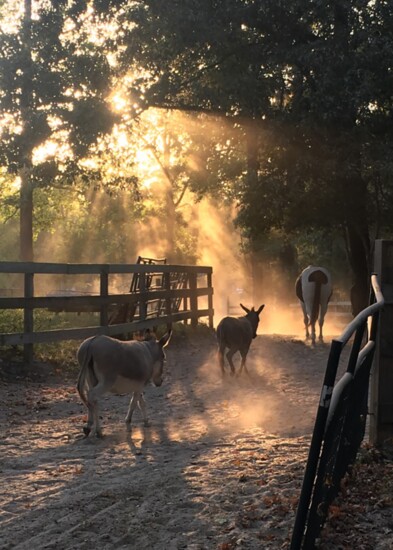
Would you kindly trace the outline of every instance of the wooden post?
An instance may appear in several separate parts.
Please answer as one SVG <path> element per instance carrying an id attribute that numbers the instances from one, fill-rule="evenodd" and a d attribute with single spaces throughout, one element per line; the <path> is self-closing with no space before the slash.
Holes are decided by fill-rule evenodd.
<path id="1" fill-rule="evenodd" d="M 186 295 L 183 299 L 183 311 L 188 311 L 188 299 Z M 185 281 L 183 282 L 182 289 L 187 289 L 189 282 L 189 276 L 187 276 Z M 188 319 L 185 319 L 184 322 L 185 325 L 188 325 Z"/>
<path id="2" fill-rule="evenodd" d="M 34 329 L 34 312 L 33 308 L 28 305 L 25 305 L 24 310 L 24 333 L 33 333 Z M 34 272 L 29 272 L 24 274 L 24 298 L 34 298 Z M 31 366 L 33 360 L 33 343 L 29 343 L 24 345 L 24 362 Z"/>
<path id="3" fill-rule="evenodd" d="M 147 317 L 147 302 L 145 298 L 144 298 L 140 300 L 139 305 L 139 316 L 140 320 L 145 320 Z M 139 276 L 139 289 L 142 294 L 146 291 L 146 274 L 144 273 L 140 273 Z"/>
<path id="4" fill-rule="evenodd" d="M 171 287 L 171 279 L 169 271 L 168 273 L 163 273 L 164 283 L 164 287 L 168 294 L 165 300 L 165 314 L 169 316 L 171 315 L 172 311 L 172 304 L 170 295 Z M 168 323 L 167 327 L 168 332 L 172 327 L 172 323 Z"/>
<path id="5" fill-rule="evenodd" d="M 385 301 L 384 307 L 380 314 L 380 319 L 376 350 L 371 378 L 370 391 L 370 442 L 374 445 L 378 445 L 393 437 L 393 333 L 392 329 L 393 323 L 393 241 L 383 240 L 375 240 L 374 269 L 378 276 Z"/>
<path id="6" fill-rule="evenodd" d="M 212 273 L 208 273 L 207 276 L 207 285 L 209 289 L 213 292 L 212 279 Z M 213 294 L 209 294 L 208 297 L 208 309 L 213 312 Z M 209 318 L 208 316 L 209 322 L 209 328 L 213 329 L 214 325 L 213 320 L 213 313 L 209 314 Z"/>
<path id="7" fill-rule="evenodd" d="M 106 265 L 101 271 L 100 276 L 100 297 L 107 297 L 109 292 L 109 283 L 108 270 Z M 104 327 L 108 327 L 108 304 L 101 304 L 100 313 L 100 326 Z"/>
<path id="8" fill-rule="evenodd" d="M 191 294 L 190 299 L 191 321 L 191 327 L 196 328 L 198 324 L 198 306 L 197 285 L 197 277 L 195 273 L 189 273 L 189 279 Z"/>

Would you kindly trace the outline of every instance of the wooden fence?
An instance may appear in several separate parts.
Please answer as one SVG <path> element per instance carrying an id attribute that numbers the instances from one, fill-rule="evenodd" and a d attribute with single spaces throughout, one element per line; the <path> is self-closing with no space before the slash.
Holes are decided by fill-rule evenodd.
<path id="1" fill-rule="evenodd" d="M 175 322 L 190 320 L 192 326 L 196 326 L 200 317 L 207 317 L 209 326 L 213 328 L 213 302 L 212 267 L 173 265 L 115 264 L 66 264 L 23 262 L 0 262 L 0 274 L 22 274 L 24 288 L 20 297 L 10 296 L 0 297 L 0 310 L 23 309 L 24 315 L 24 331 L 19 333 L 0 333 L 0 346 L 15 345 L 24 345 L 25 360 L 32 362 L 33 344 L 73 339 L 81 339 L 97 334 L 114 335 L 133 332 L 164 324 L 169 325 Z M 34 331 L 34 312 L 37 308 L 55 311 L 99 312 L 99 325 L 95 326 L 42 331 Z M 42 275 L 51 276 L 88 276 L 89 280 L 99 285 L 99 292 L 90 295 L 74 292 L 70 295 L 56 295 L 52 292 L 43 296 L 35 295 L 35 280 Z M 111 277 L 128 274 L 132 277 L 138 275 L 138 289 L 134 292 L 110 293 Z M 110 324 L 109 315 L 125 304 L 129 304 L 137 312 L 132 321 L 118 324 Z M 161 281 L 160 285 L 153 287 L 145 283 L 154 277 Z M 172 280 L 179 281 L 179 274 L 183 280 L 182 288 L 173 288 Z M 153 303 L 161 303 L 160 307 L 153 309 L 153 315 L 149 305 Z M 200 308 L 198 301 L 202 298 L 205 303 Z"/>

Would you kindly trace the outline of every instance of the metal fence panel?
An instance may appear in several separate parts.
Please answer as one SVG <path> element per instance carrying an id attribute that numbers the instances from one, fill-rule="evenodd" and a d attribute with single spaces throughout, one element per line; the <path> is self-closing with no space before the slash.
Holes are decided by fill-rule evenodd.
<path id="1" fill-rule="evenodd" d="M 369 380 L 375 349 L 375 341 L 380 312 L 384 304 L 377 277 L 373 275 L 371 279 L 373 292 L 370 306 L 360 313 L 346 328 L 340 337 L 332 342 L 306 467 L 293 530 L 290 550 L 312 550 L 326 520 L 330 504 L 339 492 L 342 479 L 355 459 L 365 433 L 368 405 Z M 338 383 L 334 385 L 338 364 L 342 350 L 354 335 L 346 372 Z M 367 321 L 371 317 L 371 326 L 368 334 Z M 366 344 L 361 347 L 366 337 Z"/>

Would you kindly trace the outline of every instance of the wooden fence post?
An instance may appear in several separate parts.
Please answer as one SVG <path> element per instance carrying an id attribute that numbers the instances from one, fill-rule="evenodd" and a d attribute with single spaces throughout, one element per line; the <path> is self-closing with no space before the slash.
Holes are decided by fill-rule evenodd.
<path id="1" fill-rule="evenodd" d="M 172 312 L 172 303 L 170 295 L 171 287 L 171 280 L 170 273 L 165 273 L 163 274 L 164 278 L 164 287 L 168 294 L 165 300 L 165 315 L 170 316 Z M 168 323 L 167 327 L 168 332 L 172 327 L 172 323 Z"/>
<path id="2" fill-rule="evenodd" d="M 386 302 L 380 314 L 380 319 L 376 350 L 372 372 L 370 388 L 370 442 L 374 445 L 378 445 L 393 437 L 393 333 L 392 329 L 393 323 L 393 241 L 383 240 L 375 240 L 374 269 L 379 278 L 382 293 Z"/>
<path id="3" fill-rule="evenodd" d="M 100 296 L 108 296 L 109 292 L 109 281 L 108 270 L 107 266 L 103 266 L 100 275 Z M 108 326 L 108 303 L 106 303 L 101 305 L 100 310 L 100 326 L 104 327 Z"/>
<path id="4" fill-rule="evenodd" d="M 196 328 L 198 324 L 198 318 L 197 314 L 198 310 L 198 306 L 197 285 L 197 277 L 195 273 L 189 273 L 189 281 L 191 293 L 190 297 L 190 301 L 191 321 L 191 327 Z"/>
<path id="5" fill-rule="evenodd" d="M 208 273 L 207 276 L 207 284 L 210 291 L 211 288 L 211 292 L 213 292 L 212 279 L 212 273 Z M 209 294 L 208 297 L 208 308 L 209 310 L 213 310 L 213 294 Z M 213 320 L 213 314 L 209 314 L 209 318 L 208 316 L 209 322 L 209 328 L 213 329 L 214 325 Z"/>
<path id="6" fill-rule="evenodd" d="M 183 311 L 188 311 L 188 300 L 187 296 L 184 296 L 183 301 Z M 188 288 L 189 280 L 189 276 L 187 276 L 183 283 L 182 288 L 182 289 L 186 289 Z M 187 317 L 184 321 L 184 325 L 188 325 L 188 321 Z"/>
<path id="7" fill-rule="evenodd" d="M 24 311 L 24 333 L 33 333 L 34 329 L 34 314 L 33 309 L 29 305 L 25 304 Z M 24 276 L 24 298 L 34 298 L 34 273 L 30 272 L 26 272 Z M 24 357 L 24 362 L 31 366 L 33 359 L 33 346 L 32 342 L 24 345 L 23 353 Z"/>
<path id="8" fill-rule="evenodd" d="M 140 320 L 145 320 L 147 317 L 147 305 L 146 298 L 142 298 L 139 302 L 139 316 Z M 146 290 L 146 274 L 144 273 L 140 273 L 139 276 L 139 289 L 143 294 Z"/>

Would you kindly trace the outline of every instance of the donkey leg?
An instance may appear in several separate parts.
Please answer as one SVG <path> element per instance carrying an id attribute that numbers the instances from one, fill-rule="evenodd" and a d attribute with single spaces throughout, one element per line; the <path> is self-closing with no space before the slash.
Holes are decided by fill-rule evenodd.
<path id="1" fill-rule="evenodd" d="M 90 434 L 92 427 L 94 423 L 94 404 L 90 404 L 88 401 L 88 415 L 87 422 L 83 427 L 83 431 L 86 437 Z"/>
<path id="2" fill-rule="evenodd" d="M 134 392 L 131 397 L 127 414 L 125 419 L 126 427 L 127 431 L 130 432 L 132 428 L 131 429 L 131 424 L 133 413 L 136 408 L 138 404 L 138 395 L 140 395 L 136 392 Z"/>
<path id="3" fill-rule="evenodd" d="M 241 363 L 238 375 L 241 375 L 243 369 L 243 367 L 246 374 L 249 375 L 249 372 L 247 368 L 246 361 L 248 350 L 248 348 L 246 351 L 242 351 L 240 352 L 241 356 Z"/>
<path id="4" fill-rule="evenodd" d="M 229 350 L 226 355 L 228 362 L 230 366 L 231 371 L 231 375 L 232 377 L 235 373 L 235 368 L 232 359 L 235 352 L 236 351 Z"/>
<path id="5" fill-rule="evenodd" d="M 89 410 L 89 414 L 88 421 L 85 432 L 87 436 L 91 431 L 98 437 L 102 437 L 102 429 L 100 425 L 99 414 L 98 399 L 106 390 L 104 384 L 99 383 L 89 391 L 87 397 Z"/>
<path id="6" fill-rule="evenodd" d="M 150 425 L 149 420 L 147 416 L 147 412 L 146 405 L 143 394 L 142 392 L 139 394 L 138 405 L 141 411 L 145 427 L 146 426 L 147 427 Z"/>
<path id="7" fill-rule="evenodd" d="M 224 362 L 224 355 L 225 347 L 220 346 L 218 352 L 218 359 L 219 365 L 221 369 L 222 375 L 226 374 L 225 373 Z"/>

